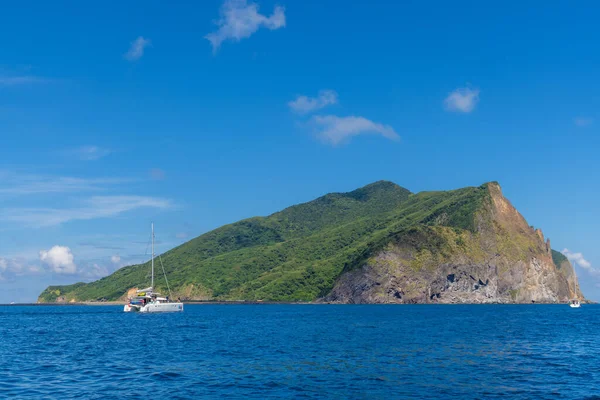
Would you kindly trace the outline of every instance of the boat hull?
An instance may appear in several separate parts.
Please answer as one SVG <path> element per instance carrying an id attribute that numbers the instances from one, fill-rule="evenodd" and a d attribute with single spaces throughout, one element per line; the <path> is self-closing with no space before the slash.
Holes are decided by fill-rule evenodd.
<path id="1" fill-rule="evenodd" d="M 151 303 L 144 306 L 140 308 L 140 312 L 147 313 L 173 312 L 183 312 L 183 303 L 177 302 L 172 303 Z"/>

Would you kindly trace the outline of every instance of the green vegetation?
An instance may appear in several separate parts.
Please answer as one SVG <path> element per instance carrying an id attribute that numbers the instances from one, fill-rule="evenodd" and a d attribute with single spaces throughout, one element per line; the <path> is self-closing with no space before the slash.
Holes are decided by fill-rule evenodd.
<path id="1" fill-rule="evenodd" d="M 566 256 L 558 251 L 552 250 L 552 258 L 555 265 L 560 270 L 564 262 L 569 262 Z"/>
<path id="2" fill-rule="evenodd" d="M 575 272 L 573 266 L 566 256 L 560 252 L 552 250 L 552 258 L 555 265 L 558 271 L 566 278 L 571 282 L 573 282 Z"/>
<path id="3" fill-rule="evenodd" d="M 476 234 L 478 221 L 478 213 L 490 203 L 488 185 L 443 192 L 426 192 L 414 194 L 390 182 L 378 182 L 349 193 L 327 195 L 307 203 L 291 207 L 267 217 L 255 217 L 215 229 L 163 254 L 162 259 L 174 297 L 208 299 L 296 301 L 310 301 L 328 293 L 341 273 L 364 264 L 367 260 L 392 242 L 409 241 L 420 251 L 414 267 L 429 266 L 438 256 L 435 249 L 450 249 L 463 248 L 477 250 Z M 115 300 L 123 297 L 130 288 L 149 285 L 149 263 L 122 268 L 109 276 L 91 283 L 49 287 L 40 296 L 39 301 L 48 302 L 56 301 L 59 293 L 66 300 L 86 301 L 102 299 Z M 166 292 L 166 286 L 157 279 L 157 290 Z"/>

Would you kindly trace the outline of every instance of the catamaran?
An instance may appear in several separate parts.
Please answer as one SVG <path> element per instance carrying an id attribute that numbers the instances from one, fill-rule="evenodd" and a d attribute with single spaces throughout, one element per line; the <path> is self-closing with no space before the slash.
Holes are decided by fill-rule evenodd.
<path id="1" fill-rule="evenodd" d="M 130 298 L 128 304 L 125 304 L 124 308 L 124 312 L 149 312 L 153 313 L 160 312 L 183 312 L 183 303 L 170 301 L 169 296 L 164 297 L 154 291 L 154 260 L 155 256 L 154 249 L 154 225 L 152 222 L 152 246 L 151 269 L 151 286 L 147 288 L 139 290 L 136 290 L 136 295 Z M 169 293 L 170 294 L 167 277 L 163 265 L 163 272 Z"/>
<path id="2" fill-rule="evenodd" d="M 581 304 L 579 300 L 578 299 L 575 299 L 571 300 L 569 305 L 570 305 L 571 308 L 580 308 L 581 306 Z"/>

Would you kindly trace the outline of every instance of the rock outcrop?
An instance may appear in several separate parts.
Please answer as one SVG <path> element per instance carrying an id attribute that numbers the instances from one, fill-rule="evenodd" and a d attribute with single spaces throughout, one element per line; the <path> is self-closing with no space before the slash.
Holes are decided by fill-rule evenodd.
<path id="1" fill-rule="evenodd" d="M 479 208 L 473 213 L 474 229 L 468 230 L 444 225 L 443 218 L 430 225 L 420 225 L 398 235 L 361 265 L 342 274 L 332 291 L 322 301 L 345 303 L 546 303 L 566 302 L 571 298 L 584 298 L 574 277 L 572 267 L 565 258 L 560 265 L 555 265 L 549 240 L 545 242 L 542 231 L 529 226 L 523 217 L 502 194 L 500 187 L 496 182 L 484 185 L 487 192 Z"/>

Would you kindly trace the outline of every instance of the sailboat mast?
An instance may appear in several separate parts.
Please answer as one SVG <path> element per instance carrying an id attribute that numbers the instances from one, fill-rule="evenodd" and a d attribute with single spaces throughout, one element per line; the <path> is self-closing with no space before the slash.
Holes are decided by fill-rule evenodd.
<path id="1" fill-rule="evenodd" d="M 573 281 L 574 279 L 573 285 L 575 294 L 574 298 L 578 299 L 578 282 L 576 274 L 575 265 L 575 261 L 573 264 Z"/>
<path id="2" fill-rule="evenodd" d="M 152 230 L 152 258 L 151 265 L 152 263 L 151 280 L 151 286 L 154 290 L 154 225 L 153 223 L 151 224 Z"/>

